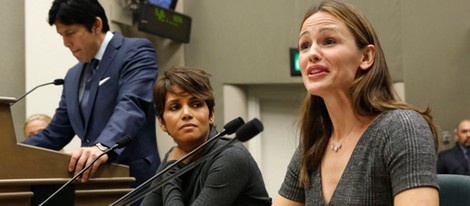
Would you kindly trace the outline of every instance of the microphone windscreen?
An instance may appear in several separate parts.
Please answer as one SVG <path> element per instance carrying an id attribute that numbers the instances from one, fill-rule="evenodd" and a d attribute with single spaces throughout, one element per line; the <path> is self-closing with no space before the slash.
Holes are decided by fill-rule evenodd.
<path id="1" fill-rule="evenodd" d="M 250 139 L 260 133 L 264 129 L 262 124 L 261 121 L 256 118 L 252 119 L 254 120 L 251 120 L 244 125 L 239 128 L 236 132 L 236 138 L 237 138 L 242 142 L 248 141 Z"/>
<path id="2" fill-rule="evenodd" d="M 229 135 L 234 133 L 238 129 L 245 123 L 243 119 L 240 117 L 239 117 L 232 120 L 226 124 L 224 126 L 224 130 L 225 134 Z"/>
<path id="3" fill-rule="evenodd" d="M 55 79 L 53 83 L 55 85 L 63 85 L 64 83 L 64 79 Z"/>
<path id="4" fill-rule="evenodd" d="M 117 148 L 121 148 L 126 146 L 130 144 L 131 142 L 131 138 L 127 135 L 119 139 L 116 143 L 118 145 Z"/>

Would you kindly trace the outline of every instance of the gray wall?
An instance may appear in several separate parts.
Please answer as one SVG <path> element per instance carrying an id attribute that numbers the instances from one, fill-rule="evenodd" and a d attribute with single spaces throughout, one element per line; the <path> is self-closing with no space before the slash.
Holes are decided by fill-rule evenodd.
<path id="1" fill-rule="evenodd" d="M 24 46 L 25 48 L 24 23 L 24 1 L 18 1 L 0 0 L 1 5 L 0 8 L 0 24 L 2 27 L 0 34 L 0 96 L 15 97 L 21 96 L 25 90 L 25 53 Z M 12 106 L 12 112 L 15 125 L 19 125 L 15 129 L 17 134 L 22 135 L 22 122 L 24 122 L 25 117 L 25 102 L 23 101 Z"/>
<path id="2" fill-rule="evenodd" d="M 412 103 L 423 107 L 427 106 L 431 107 L 437 124 L 444 130 L 453 130 L 459 121 L 464 118 L 470 118 L 470 89 L 470 1 L 464 0 L 441 1 L 437 0 L 425 1 L 412 0 L 414 1 L 403 1 L 402 10 L 403 52 L 404 78 L 406 84 L 407 100 Z M 454 145 L 450 144 L 441 146 L 442 150 Z"/>

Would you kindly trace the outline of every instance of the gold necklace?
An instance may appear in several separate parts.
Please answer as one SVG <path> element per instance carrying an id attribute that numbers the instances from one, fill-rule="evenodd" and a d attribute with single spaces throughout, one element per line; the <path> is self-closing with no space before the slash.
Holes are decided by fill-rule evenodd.
<path id="1" fill-rule="evenodd" d="M 337 153 L 342 147 L 342 145 L 347 138 L 350 134 L 355 126 L 356 126 L 359 121 L 358 119 L 356 122 L 351 128 L 347 134 L 340 143 L 336 144 L 333 143 L 333 139 L 331 139 L 331 145 L 330 149 L 334 152 Z"/>

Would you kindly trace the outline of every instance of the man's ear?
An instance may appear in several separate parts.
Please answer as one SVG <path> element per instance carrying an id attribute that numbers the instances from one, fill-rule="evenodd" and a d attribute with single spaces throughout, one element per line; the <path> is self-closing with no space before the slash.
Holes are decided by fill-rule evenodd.
<path id="1" fill-rule="evenodd" d="M 371 44 L 368 44 L 363 50 L 363 55 L 361 61 L 360 67 L 362 70 L 366 70 L 370 68 L 373 64 L 375 59 L 375 46 Z"/>
<path id="2" fill-rule="evenodd" d="M 103 23 L 101 18 L 100 17 L 97 17 L 96 16 L 95 21 L 92 26 L 92 32 L 95 33 L 101 33 L 103 28 Z"/>

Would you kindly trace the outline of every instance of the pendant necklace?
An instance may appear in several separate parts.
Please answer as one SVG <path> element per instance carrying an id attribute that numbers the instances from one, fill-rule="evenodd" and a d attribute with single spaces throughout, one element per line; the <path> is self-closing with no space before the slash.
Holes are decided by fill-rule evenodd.
<path id="1" fill-rule="evenodd" d="M 340 143 L 336 144 L 333 143 L 333 139 L 331 139 L 331 145 L 330 149 L 334 152 L 337 153 L 342 147 L 342 145 L 352 131 L 353 129 L 357 124 L 359 120 L 356 121 L 356 122 L 351 128 L 347 134 Z"/>

